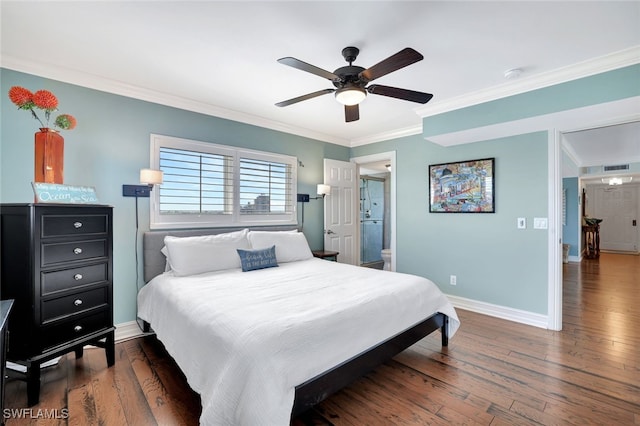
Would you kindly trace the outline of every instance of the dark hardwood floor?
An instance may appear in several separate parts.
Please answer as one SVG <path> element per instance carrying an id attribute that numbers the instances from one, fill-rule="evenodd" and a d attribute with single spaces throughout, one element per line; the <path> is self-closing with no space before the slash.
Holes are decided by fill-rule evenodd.
<path id="1" fill-rule="evenodd" d="M 292 425 L 394 425 L 398 424 L 561 425 L 640 425 L 640 256 L 603 253 L 599 259 L 564 265 L 564 311 L 563 332 L 552 332 L 458 309 L 462 325 L 447 348 L 441 348 L 439 333 L 429 336 L 310 411 L 292 421 Z M 26 415 L 40 419 L 6 418 L 6 425 L 38 424 L 103 425 L 195 425 L 199 421 L 200 397 L 190 389 L 178 367 L 152 336 L 118 343 L 116 347 L 116 366 L 107 369 L 103 350 L 88 349 L 79 361 L 71 353 L 44 373 L 40 403 Z M 24 382 L 11 380 L 6 387 L 7 407 L 19 410 L 26 407 L 26 388 Z"/>

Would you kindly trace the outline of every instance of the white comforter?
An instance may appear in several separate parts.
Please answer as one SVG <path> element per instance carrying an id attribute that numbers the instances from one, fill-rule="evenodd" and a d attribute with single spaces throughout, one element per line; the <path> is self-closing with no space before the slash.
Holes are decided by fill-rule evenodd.
<path id="1" fill-rule="evenodd" d="M 278 267 L 242 273 L 240 269 L 222 271 L 187 277 L 175 277 L 169 272 L 155 278 L 141 290 L 138 297 L 139 317 L 149 322 L 159 338 L 184 372 L 191 387 L 201 395 L 202 411 L 200 422 L 204 425 L 289 425 L 295 386 L 438 312 L 449 315 L 449 336 L 453 336 L 459 325 L 455 310 L 436 285 L 427 279 L 411 275 L 363 268 L 316 259 L 282 264 Z"/>

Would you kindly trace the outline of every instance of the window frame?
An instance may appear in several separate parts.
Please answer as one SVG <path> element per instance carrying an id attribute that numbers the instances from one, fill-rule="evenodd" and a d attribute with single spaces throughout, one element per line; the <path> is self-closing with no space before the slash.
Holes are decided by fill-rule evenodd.
<path id="1" fill-rule="evenodd" d="M 233 209 L 231 214 L 160 214 L 160 188 L 150 192 L 150 229 L 207 228 L 242 226 L 297 225 L 297 170 L 298 162 L 297 157 L 206 142 L 155 134 L 150 134 L 150 165 L 152 169 L 160 169 L 160 148 L 168 148 L 213 154 L 221 154 L 233 157 L 232 200 Z M 291 206 L 291 212 L 263 214 L 241 214 L 240 203 L 240 158 L 287 164 L 290 168 L 290 174 L 291 182 L 287 196 L 287 204 Z"/>

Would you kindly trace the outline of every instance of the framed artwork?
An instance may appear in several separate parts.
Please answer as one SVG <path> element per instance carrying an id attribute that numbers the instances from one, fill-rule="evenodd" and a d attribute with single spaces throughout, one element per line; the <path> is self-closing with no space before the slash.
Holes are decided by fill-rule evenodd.
<path id="1" fill-rule="evenodd" d="M 495 197 L 494 188 L 495 182 L 494 168 L 495 158 L 482 159 L 448 163 L 429 165 L 429 212 L 436 213 L 495 213 Z"/>

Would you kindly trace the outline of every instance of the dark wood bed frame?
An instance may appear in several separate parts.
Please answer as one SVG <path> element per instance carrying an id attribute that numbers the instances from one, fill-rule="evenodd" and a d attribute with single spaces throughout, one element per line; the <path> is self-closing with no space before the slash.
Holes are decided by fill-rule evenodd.
<path id="1" fill-rule="evenodd" d="M 322 401 L 332 394 L 345 387 L 357 379 L 393 357 L 439 328 L 442 334 L 442 346 L 448 346 L 448 316 L 438 313 L 407 330 L 383 342 L 323 373 L 295 387 L 295 395 L 292 418 Z"/>
<path id="2" fill-rule="evenodd" d="M 295 387 L 294 405 L 292 411 L 292 418 L 314 406 L 333 394 L 409 347 L 436 330 L 440 330 L 443 348 L 448 346 L 448 329 L 449 319 L 447 315 L 441 313 L 437 313 L 404 331 L 353 357 L 305 382 Z M 185 236 L 216 234 L 238 230 L 238 228 L 225 228 L 223 229 L 191 230 L 187 231 L 154 231 L 146 232 L 143 239 L 145 271 L 144 276 L 146 283 L 164 270 L 164 257 L 160 252 L 164 235 Z M 261 227 L 260 230 L 288 230 L 292 227 Z M 149 323 L 143 320 L 143 331 L 149 332 L 152 327 Z"/>

